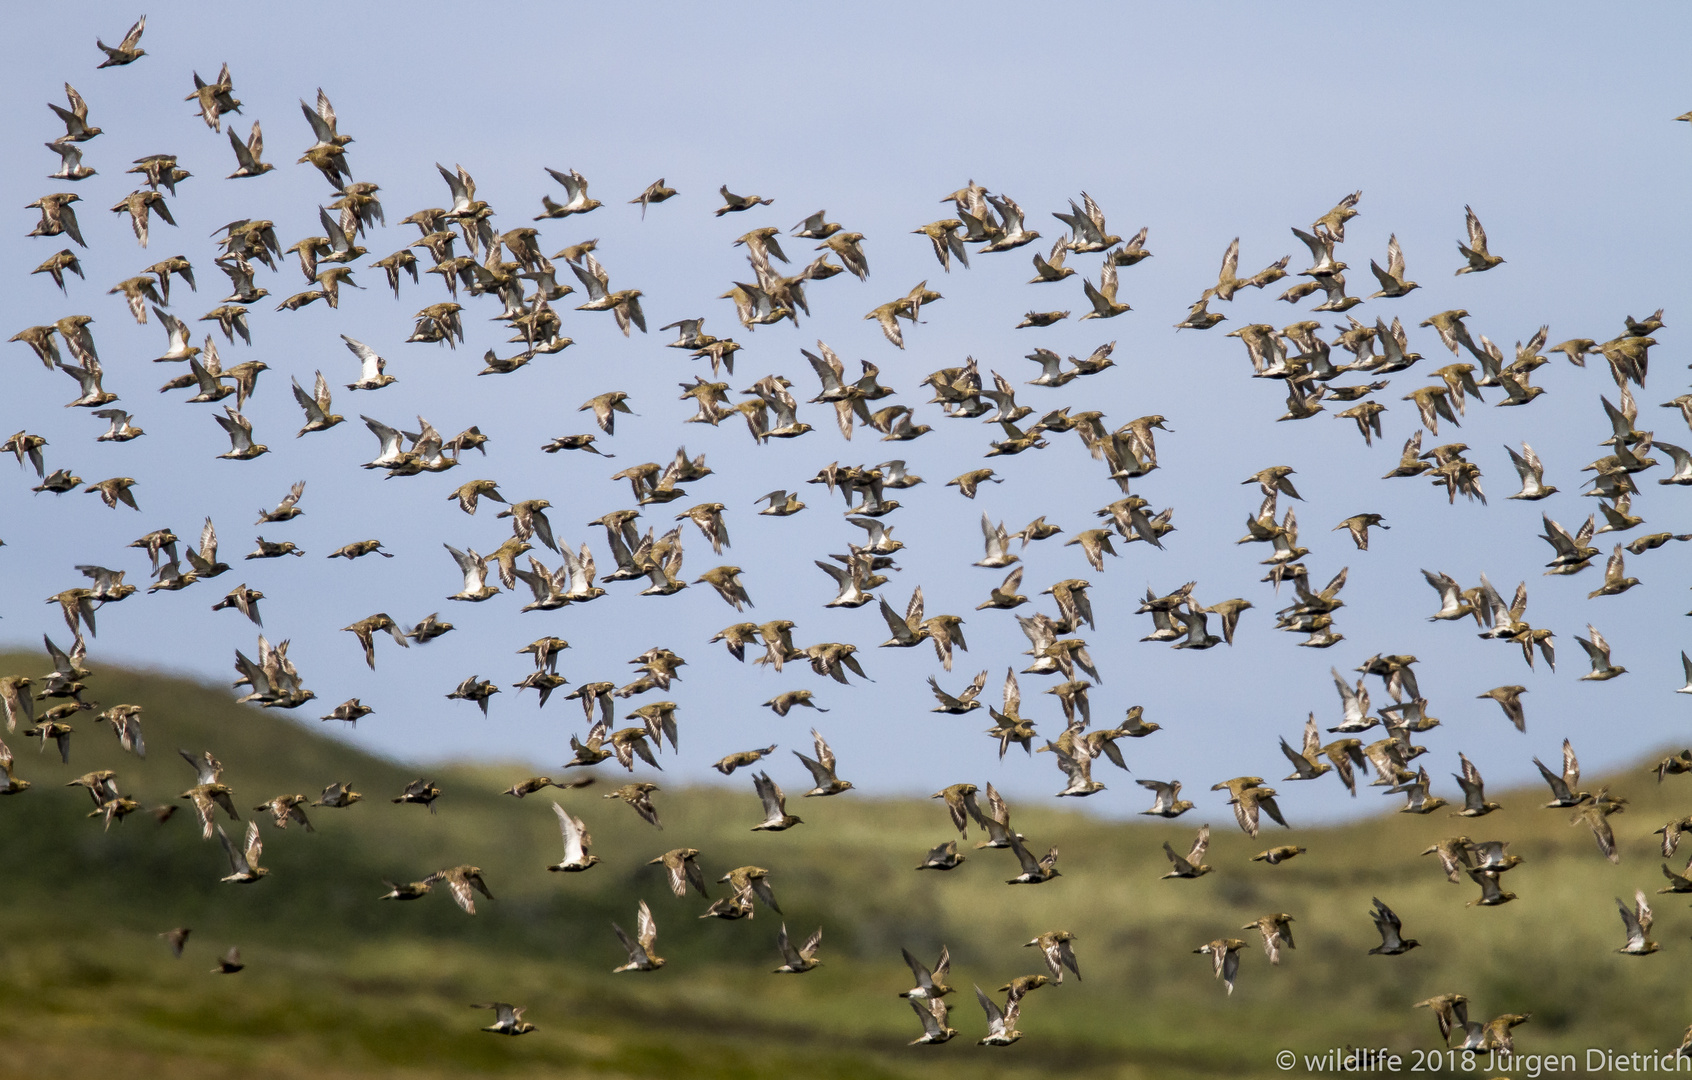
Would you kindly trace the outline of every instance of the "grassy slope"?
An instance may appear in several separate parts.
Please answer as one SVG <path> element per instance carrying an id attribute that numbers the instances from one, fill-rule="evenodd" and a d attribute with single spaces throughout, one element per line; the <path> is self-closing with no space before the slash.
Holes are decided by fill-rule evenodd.
<path id="1" fill-rule="evenodd" d="M 982 851 L 949 875 L 911 871 L 921 853 L 950 833 L 938 804 L 843 797 L 791 805 L 808 823 L 784 834 L 750 834 L 758 809 L 750 793 L 667 789 L 655 797 L 667 826 L 661 833 L 601 796 L 622 774 L 605 774 L 599 787 L 515 799 L 494 793 L 520 776 L 490 766 L 431 773 L 445 790 L 438 814 L 386 802 L 417 772 L 314 736 L 306 721 L 234 706 L 224 690 L 113 669 L 95 677 L 99 700 L 143 704 L 150 757 L 125 756 L 107 732 L 81 719 L 69 767 L 10 736 L 31 791 L 0 802 L 10 901 L 0 912 L 0 1075 L 170 1074 L 174 1076 L 424 1076 L 452 1071 L 620 1076 L 951 1076 L 992 1064 L 1012 1076 L 1058 1066 L 1083 1077 L 1270 1075 L 1272 1051 L 1346 1045 L 1433 1046 L 1434 1022 L 1410 1003 L 1438 992 L 1467 993 L 1477 1015 L 1532 1011 L 1517 1046 L 1528 1051 L 1671 1046 L 1691 1016 L 1676 968 L 1689 947 L 1682 898 L 1660 897 L 1657 931 L 1665 956 L 1625 958 L 1612 898 L 1663 884 L 1649 831 L 1689 808 L 1682 777 L 1659 786 L 1640 769 L 1614 782 L 1634 803 L 1616 821 L 1624 859 L 1611 867 L 1564 812 L 1540 810 L 1542 792 L 1493 794 L 1507 808 L 1479 822 L 1393 815 L 1290 835 L 1310 853 L 1275 869 L 1246 860 L 1284 834 L 1253 842 L 1221 819 L 1208 860 L 1218 871 L 1199 881 L 1161 881 L 1163 839 L 1184 850 L 1198 822 L 1116 825 L 1039 804 L 1012 807 L 1032 847 L 1061 844 L 1063 878 L 1046 886 L 1009 888 L 1010 854 Z M 103 834 L 83 791 L 58 785 L 90 768 L 116 768 L 122 789 L 150 806 L 174 798 L 192 779 L 176 747 L 216 752 L 243 811 L 280 792 L 316 793 L 331 780 L 350 780 L 368 799 L 350 810 L 313 810 L 316 835 L 264 827 L 269 878 L 251 888 L 219 884 L 226 865 L 184 812 L 161 828 L 143 813 Z M 823 968 L 802 978 L 771 977 L 779 917 L 699 922 L 700 899 L 675 900 L 646 860 L 673 846 L 699 847 L 709 877 L 746 862 L 767 866 L 795 937 L 824 925 Z M 1023 1043 L 991 1053 L 969 1045 L 983 1026 L 968 986 L 994 987 L 1039 965 L 1022 941 L 1060 926 L 1077 934 L 1085 981 L 1042 990 L 1026 1002 Z M 1523 898 L 1500 909 L 1465 908 L 1475 888 L 1448 885 L 1423 847 L 1454 832 L 1509 840 L 1528 861 L 1505 880 Z M 943 940 L 954 954 L 954 1044 L 905 1049 L 917 1022 L 893 993 L 909 985 L 898 947 L 932 957 Z M 1293 912 L 1298 949 L 1273 970 L 1253 943 L 1231 999 L 1190 949 L 1270 911 Z M 382 876 L 410 880 L 460 861 L 481 865 L 496 897 L 470 919 L 439 894 L 411 904 L 376 903 Z M 652 904 L 669 968 L 652 975 L 609 975 L 622 958 L 608 921 L 631 925 L 640 898 Z M 547 874 L 559 854 L 550 797 L 586 819 L 604 863 L 584 875 Z M 517 1041 L 479 1036 L 469 1002 L 496 998 L 526 1004 L 540 1031 Z M 1395 908 L 1424 947 L 1397 959 L 1364 955 L 1376 940 L 1366 913 L 1375 894 Z M 231 978 L 207 973 L 229 943 L 240 944 L 249 969 Z M 154 935 L 177 924 L 196 928 L 180 962 Z M 0 657 L 0 672 L 36 672 L 38 657 Z"/>

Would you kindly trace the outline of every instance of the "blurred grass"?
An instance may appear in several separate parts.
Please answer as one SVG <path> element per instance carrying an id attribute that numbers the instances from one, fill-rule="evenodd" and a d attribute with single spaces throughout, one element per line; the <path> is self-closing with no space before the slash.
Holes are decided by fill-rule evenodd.
<path id="1" fill-rule="evenodd" d="M 1659 785 L 1641 767 L 1608 780 L 1633 803 L 1614 820 L 1624 857 L 1615 867 L 1537 791 L 1492 793 L 1507 808 L 1479 821 L 1386 813 L 1343 826 L 1248 838 L 1217 818 L 1207 878 L 1164 882 L 1163 840 L 1184 851 L 1201 819 L 1121 825 L 1038 804 L 1013 805 L 1016 824 L 1037 851 L 1059 843 L 1061 879 L 1035 888 L 1010 888 L 1011 855 L 981 850 L 950 874 L 912 871 L 923 851 L 954 834 L 937 802 L 841 797 L 793 802 L 807 824 L 781 834 L 751 834 L 759 809 L 749 790 L 660 790 L 661 833 L 602 795 L 624 776 L 606 772 L 597 786 L 518 799 L 496 793 L 524 772 L 490 765 L 423 770 L 375 758 L 316 734 L 317 722 L 233 705 L 227 691 L 148 673 L 108 669 L 92 683 L 101 702 L 142 704 L 150 757 L 124 755 L 106 730 L 78 715 L 70 767 L 10 735 L 29 792 L 0 801 L 9 903 L 0 908 L 0 1076 L 413 1077 L 452 1073 L 602 1077 L 943 1077 L 977 1073 L 1139 1078 L 1272 1075 L 1275 1049 L 1437 1046 L 1433 1019 L 1410 1005 L 1437 992 L 1464 992 L 1480 1020 L 1511 1010 L 1535 1015 L 1517 1034 L 1520 1052 L 1671 1048 L 1692 1016 L 1681 974 L 1689 921 L 1683 897 L 1663 896 L 1653 828 L 1689 810 L 1684 777 Z M 317 834 L 263 825 L 269 878 L 251 888 L 222 885 L 222 851 L 201 840 L 188 806 L 163 827 L 143 812 L 103 833 L 82 790 L 59 786 L 90 768 L 115 768 L 122 791 L 150 806 L 173 800 L 194 779 L 175 748 L 216 753 L 242 812 L 284 791 L 316 796 L 330 781 L 349 780 L 367 799 L 349 810 L 312 809 Z M 823 925 L 822 968 L 801 978 L 774 978 L 776 914 L 734 923 L 696 919 L 705 902 L 671 897 L 651 858 L 676 846 L 698 847 L 709 879 L 746 862 L 766 867 L 795 937 Z M 1002 1051 L 973 1048 L 985 1025 L 969 991 L 1041 969 L 1026 940 L 1056 927 L 1075 932 L 1085 981 L 1040 990 L 1025 1003 L 1023 1042 Z M 1527 862 L 1506 876 L 1520 900 L 1496 909 L 1466 908 L 1477 889 L 1449 885 L 1424 847 L 1458 833 L 1509 840 Z M 896 992 L 910 985 L 899 947 L 931 960 L 943 942 L 953 953 L 953 1044 L 907 1049 L 917 1023 Z M 441 892 L 414 903 L 378 903 L 382 877 L 405 881 L 466 861 L 482 867 L 494 898 L 468 918 Z M 610 975 L 623 956 L 608 922 L 632 926 L 638 900 L 652 904 L 669 967 L 652 975 Z M 1638 887 L 1657 900 L 1659 957 L 1624 957 L 1614 901 Z M 585 818 L 604 862 L 583 875 L 545 872 L 560 855 L 551 798 Z M 1422 947 L 1402 957 L 1372 957 L 1371 896 L 1391 904 Z M 1252 939 L 1231 999 L 1192 948 L 1222 935 Z M 1272 969 L 1243 925 L 1268 911 L 1292 912 L 1297 949 Z M 496 998 L 526 1005 L 539 1030 L 518 1040 L 477 1033 L 492 1017 L 466 1005 Z M 387 802 L 418 774 L 440 783 L 439 814 Z M 1310 852 L 1277 868 L 1248 861 L 1250 854 L 1291 838 Z M 248 969 L 228 978 L 208 973 L 227 945 L 239 944 Z M 181 961 L 155 935 L 179 924 L 195 928 Z M 38 674 L 39 657 L 0 656 L 0 672 Z"/>

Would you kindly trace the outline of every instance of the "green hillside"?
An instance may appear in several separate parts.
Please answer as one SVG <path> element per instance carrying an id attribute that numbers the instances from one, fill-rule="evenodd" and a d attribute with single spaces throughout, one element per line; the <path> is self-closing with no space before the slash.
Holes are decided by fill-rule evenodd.
<path id="1" fill-rule="evenodd" d="M 1425 1048 L 1439 1044 L 1432 1017 L 1410 1004 L 1438 992 L 1466 993 L 1475 1018 L 1531 1011 L 1516 1040 L 1519 1053 L 1674 1047 L 1692 1014 L 1680 967 L 1692 952 L 1686 898 L 1653 894 L 1663 883 L 1652 830 L 1692 809 L 1687 777 L 1657 783 L 1643 767 L 1606 780 L 1633 802 L 1615 821 L 1623 858 L 1612 867 L 1565 811 L 1542 810 L 1543 790 L 1491 793 L 1506 808 L 1480 821 L 1388 814 L 1343 827 L 1267 832 L 1255 843 L 1218 817 L 1208 861 L 1217 872 L 1195 881 L 1162 881 L 1164 839 L 1184 851 L 1200 821 L 1196 812 L 1171 825 L 1105 823 L 1045 804 L 1014 804 L 1015 824 L 1037 850 L 1059 844 L 1061 879 L 1038 887 L 1006 887 L 1015 859 L 1005 851 L 978 851 L 950 874 L 912 871 L 924 851 L 955 833 L 937 801 L 792 800 L 807 824 L 781 834 L 752 834 L 758 806 L 748 791 L 660 790 L 661 833 L 603 795 L 625 775 L 603 769 L 597 786 L 515 799 L 497 792 L 523 774 L 490 766 L 429 770 L 376 759 L 318 735 L 319 722 L 233 705 L 228 691 L 150 674 L 102 668 L 91 682 L 93 698 L 142 705 L 149 757 L 138 761 L 86 713 L 78 715 L 70 765 L 8 733 L 27 792 L 0 801 L 9 902 L 0 908 L 0 1076 L 413 1077 L 453 1073 L 568 1076 L 928 1076 L 1065 1074 L 1086 1077 L 1274 1076 L 1273 1052 L 1354 1045 Z M 351 809 L 311 809 L 316 834 L 264 825 L 266 880 L 250 887 L 219 884 L 227 866 L 217 844 L 202 841 L 188 805 L 164 826 L 143 812 L 104 833 L 84 790 L 60 786 L 89 769 L 114 768 L 121 789 L 149 807 L 174 800 L 194 779 L 176 748 L 216 753 L 244 817 L 264 799 L 347 780 L 367 798 Z M 796 938 L 824 926 L 823 967 L 802 977 L 772 976 L 780 916 L 762 909 L 749 921 L 698 920 L 704 900 L 676 900 L 647 860 L 675 846 L 697 847 L 709 879 L 746 862 L 765 866 Z M 1085 981 L 1041 989 L 1024 1002 L 1023 1042 L 1004 1050 L 974 1047 L 985 1027 L 969 985 L 991 988 L 1042 968 L 1025 940 L 1058 927 L 1074 932 Z M 1454 833 L 1507 840 L 1527 861 L 1504 881 L 1521 899 L 1497 909 L 1465 907 L 1478 890 L 1448 884 L 1425 846 Z M 943 942 L 953 953 L 952 1044 L 906 1048 L 921 1029 L 897 993 L 911 984 L 899 947 L 932 960 Z M 495 897 L 465 916 L 441 890 L 415 903 L 378 902 L 383 877 L 409 881 L 462 862 L 480 866 Z M 652 906 L 667 967 L 656 973 L 609 974 L 624 958 L 609 922 L 632 928 L 640 899 Z M 603 862 L 584 874 L 547 873 L 560 854 L 552 798 L 585 819 Z M 1652 892 L 1662 955 L 1628 958 L 1612 897 Z M 1365 955 L 1378 941 L 1367 914 L 1373 895 L 1392 905 L 1422 947 L 1400 958 Z M 1272 969 L 1244 924 L 1273 910 L 1293 913 L 1297 949 Z M 1214 937 L 1251 938 L 1231 999 L 1194 948 Z M 479 1034 L 492 1015 L 466 1006 L 495 998 L 523 1004 L 539 1031 L 518 1040 Z M 387 801 L 422 772 L 445 789 L 436 813 Z M 1255 851 L 1293 840 L 1310 851 L 1278 868 L 1247 861 Z M 228 945 L 239 944 L 248 969 L 230 977 L 208 973 Z M 180 961 L 156 934 L 180 924 L 195 930 Z M 0 656 L 0 673 L 40 674 L 40 656 Z"/>

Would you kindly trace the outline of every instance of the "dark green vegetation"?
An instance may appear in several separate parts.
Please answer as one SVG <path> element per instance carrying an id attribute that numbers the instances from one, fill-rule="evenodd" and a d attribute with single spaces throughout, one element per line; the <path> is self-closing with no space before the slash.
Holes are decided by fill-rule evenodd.
<path id="1" fill-rule="evenodd" d="M 515 799 L 495 792 L 527 774 L 518 766 L 421 770 L 444 788 L 437 814 L 387 801 L 420 771 L 364 755 L 311 731 L 318 723 L 235 706 L 224 689 L 106 668 L 91 681 L 91 698 L 143 705 L 149 757 L 138 761 L 81 713 L 68 768 L 15 733 L 6 737 L 32 790 L 0 801 L 7 898 L 0 914 L 0 1076 L 337 1077 L 449 1075 L 839 1077 L 1051 1074 L 1097 1077 L 1272 1076 L 1275 1049 L 1438 1045 L 1433 1018 L 1411 1003 L 1442 991 L 1468 994 L 1474 1017 L 1533 1012 L 1516 1034 L 1518 1053 L 1672 1047 L 1692 1017 L 1683 979 L 1692 925 L 1685 897 L 1662 896 L 1654 828 L 1692 808 L 1687 776 L 1660 784 L 1641 767 L 1609 780 L 1632 804 L 1614 819 L 1623 859 L 1612 867 L 1565 811 L 1542 810 L 1543 790 L 1492 793 L 1507 809 L 1479 821 L 1387 814 L 1342 827 L 1267 831 L 1254 843 L 1219 814 L 1194 811 L 1173 825 L 1104 823 L 1047 805 L 1013 804 L 1014 822 L 1038 852 L 1059 843 L 1061 879 L 1038 887 L 1006 887 L 1015 862 L 1006 851 L 980 851 L 950 874 L 912 871 L 924 850 L 954 834 L 939 802 L 792 799 L 807 824 L 781 834 L 751 834 L 759 810 L 750 790 L 660 790 L 661 833 L 601 796 L 625 774 L 603 771 L 598 786 Z M 263 825 L 270 877 L 250 887 L 219 884 L 227 868 L 218 844 L 201 840 L 189 805 L 161 827 L 145 811 L 103 833 L 84 790 L 59 786 L 90 768 L 115 768 L 121 789 L 148 807 L 171 801 L 194 780 L 176 748 L 215 751 L 243 814 L 270 797 L 349 780 L 367 799 L 349 810 L 311 809 L 317 834 Z M 675 900 L 648 859 L 676 846 L 698 847 L 709 879 L 745 862 L 765 866 L 796 938 L 823 924 L 822 968 L 802 977 L 775 976 L 777 915 L 738 922 L 698 921 L 704 900 Z M 1002 1051 L 974 1047 L 985 1026 L 971 991 L 1042 969 L 1027 939 L 1058 927 L 1074 931 L 1085 981 L 1041 989 L 1025 1002 L 1023 1042 Z M 1426 845 L 1455 833 L 1510 840 L 1527 862 L 1504 878 L 1521 899 L 1496 910 L 1464 907 L 1479 889 L 1447 884 Z M 944 941 L 952 950 L 956 1040 L 942 1047 L 904 1047 L 921 1029 L 897 992 L 910 986 L 900 945 L 931 961 Z M 495 897 L 465 916 L 442 890 L 415 903 L 377 902 L 383 877 L 409 881 L 460 862 L 480 865 Z M 632 928 L 641 898 L 652 906 L 667 967 L 656 974 L 609 974 L 624 959 L 609 922 Z M 1654 895 L 1660 956 L 1618 956 L 1623 931 L 1612 900 L 1639 887 Z M 551 798 L 585 819 L 604 863 L 580 875 L 545 872 L 560 856 Z M 1183 852 L 1204 819 L 1215 827 L 1209 877 L 1163 882 L 1165 838 Z M 1367 914 L 1372 895 L 1393 906 L 1422 947 L 1400 958 L 1364 955 L 1377 941 Z M 1273 910 L 1293 913 L 1297 949 L 1273 970 L 1244 924 Z M 1192 948 L 1225 935 L 1251 938 L 1232 999 Z M 495 998 L 523 1004 L 539 1031 L 516 1040 L 478 1033 L 493 1016 L 466 1006 Z M 1310 852 L 1277 868 L 1247 861 L 1255 851 L 1294 840 Z M 239 944 L 248 969 L 232 977 L 208 974 L 227 945 Z M 180 961 L 156 935 L 179 924 L 195 930 Z M 0 672 L 36 674 L 40 657 L 4 656 Z M 1099 775 L 1114 786 L 1133 782 L 1112 768 Z"/>

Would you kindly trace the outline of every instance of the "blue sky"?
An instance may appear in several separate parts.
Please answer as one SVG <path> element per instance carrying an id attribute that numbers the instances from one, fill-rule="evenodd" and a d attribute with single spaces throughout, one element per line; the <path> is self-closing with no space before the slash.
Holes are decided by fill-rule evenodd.
<path id="1" fill-rule="evenodd" d="M 102 421 L 63 407 L 75 385 L 12 344 L 0 428 L 46 435 L 49 461 L 86 479 L 133 475 L 141 514 L 83 495 L 32 495 L 33 474 L 0 462 L 0 642 L 28 648 L 65 627 L 40 598 L 79 583 L 75 564 L 104 563 L 145 584 L 146 558 L 124 544 L 163 525 L 188 538 L 212 515 L 233 571 L 183 592 L 136 596 L 103 612 L 91 655 L 232 680 L 233 648 L 253 649 L 254 627 L 210 605 L 245 580 L 317 696 L 304 715 L 357 695 L 377 709 L 347 739 L 404 758 L 512 758 L 555 769 L 581 724 L 573 703 L 514 693 L 530 662 L 515 650 L 545 633 L 572 641 L 559 669 L 573 682 L 632 679 L 627 659 L 662 644 L 690 661 L 669 696 L 680 704 L 683 753 L 663 759 L 667 778 L 701 780 L 722 754 L 770 744 L 807 751 L 815 722 L 860 790 L 922 794 L 964 779 L 1039 798 L 1063 786 L 1046 756 L 999 758 L 976 718 L 931 715 L 926 675 L 955 690 L 985 667 L 991 695 L 1027 645 L 1009 612 L 972 611 L 1003 573 L 975 568 L 982 511 L 1014 529 L 1041 513 L 1067 531 L 1026 551 L 1025 594 L 1075 575 L 1094 582 L 1095 716 L 1112 724 L 1134 703 L 1165 729 L 1128 747 L 1133 776 L 1208 785 L 1236 773 L 1283 774 L 1276 739 L 1339 716 L 1329 666 L 1346 671 L 1373 653 L 1412 653 L 1439 728 L 1420 740 L 1442 795 L 1461 749 L 1496 783 L 1526 779 L 1570 737 L 1590 773 L 1681 739 L 1688 699 L 1675 697 L 1691 573 L 1678 545 L 1628 560 L 1643 587 L 1589 602 L 1602 570 L 1546 579 L 1540 511 L 1574 529 L 1597 507 L 1577 493 L 1608 429 L 1598 398 L 1616 393 L 1601 362 L 1578 370 L 1558 358 L 1535 374 L 1548 393 L 1522 410 L 1471 404 L 1457 437 L 1484 471 L 1490 505 L 1452 505 L 1422 481 L 1380 481 L 1417 422 L 1405 395 L 1448 359 L 1424 317 L 1454 306 L 1505 349 L 1549 322 L 1551 340 L 1618 335 L 1624 317 L 1667 307 L 1639 422 L 1672 444 L 1691 437 L 1662 402 L 1686 390 L 1676 299 L 1686 294 L 1684 185 L 1692 132 L 1671 119 L 1692 105 L 1678 53 L 1684 9 L 1646 8 L 1626 22 L 1580 6 L 1360 12 L 1356 8 L 861 6 L 825 13 L 779 5 L 641 10 L 500 4 L 475 23 L 452 9 L 297 4 L 278 11 L 189 5 L 151 12 L 142 61 L 98 72 L 94 36 L 117 41 L 138 11 L 87 3 L 18 12 L 14 32 L 40 46 L 0 71 L 5 117 L 10 329 L 90 313 L 108 379 L 147 437 L 96 446 Z M 561 195 L 543 168 L 579 169 L 606 205 L 588 216 L 539 223 L 545 253 L 593 237 L 615 288 L 641 288 L 651 334 L 622 338 L 608 317 L 559 307 L 573 347 L 510 376 L 477 378 L 484 349 L 510 350 L 492 297 L 466 301 L 464 347 L 403 344 L 416 309 L 447 297 L 434 276 L 392 298 L 379 270 L 359 269 L 339 309 L 269 310 L 305 284 L 292 258 L 259 280 L 274 296 L 253 306 L 253 347 L 220 343 L 225 360 L 268 363 L 246 412 L 273 453 L 248 464 L 215 460 L 228 446 L 206 407 L 155 392 L 178 368 L 154 363 L 164 332 L 136 325 L 109 286 L 174 253 L 194 262 L 200 292 L 173 289 L 173 312 L 192 320 L 223 296 L 210 234 L 234 218 L 272 218 L 284 245 L 317 231 L 317 207 L 335 198 L 315 169 L 293 163 L 311 139 L 297 106 L 321 86 L 335 102 L 355 177 L 380 183 L 389 224 L 362 241 L 377 258 L 416 238 L 398 219 L 448 198 L 434 163 L 467 168 L 503 230 L 530 223 L 543 194 Z M 473 606 L 444 600 L 459 584 L 442 542 L 490 551 L 508 532 L 487 504 L 472 519 L 445 500 L 458 483 L 485 476 L 511 498 L 548 498 L 560 541 L 588 542 L 607 571 L 603 531 L 585 523 L 631 502 L 617 468 L 669 458 L 681 443 L 716 470 L 675 507 L 722 501 L 734 544 L 719 560 L 687 525 L 687 578 L 723 561 L 743 566 L 756 620 L 792 618 L 798 642 L 853 641 L 873 682 L 842 687 L 793 665 L 783 675 L 735 663 L 706 639 L 739 617 L 702 584 L 659 599 L 628 583 L 582 608 L 521 616 L 510 594 Z M 1232 327 L 1303 319 L 1267 289 L 1213 306 L 1230 320 L 1209 333 L 1172 330 L 1238 235 L 1243 273 L 1304 250 L 1290 234 L 1357 188 L 1364 196 L 1341 249 L 1354 295 L 1373 290 L 1367 267 L 1395 233 L 1421 290 L 1353 313 L 1403 319 L 1425 360 L 1384 390 L 1386 437 L 1370 449 L 1333 416 L 1282 424 L 1283 388 L 1253 378 Z M 1170 418 L 1157 471 L 1134 487 L 1177 523 L 1162 552 L 1133 543 L 1100 574 L 1063 543 L 1119 494 L 1073 435 L 994 465 L 1007 482 L 968 502 L 943 482 L 979 465 L 994 428 L 940 417 L 918 381 L 969 355 L 1018 384 L 1020 403 L 1102 409 L 1113 425 L 1154 411 Z M 935 432 L 908 445 L 840 438 L 824 405 L 801 412 L 818 430 L 783 445 L 754 446 L 741 424 L 689 425 L 676 387 L 701 371 L 657 326 L 702 314 L 708 331 L 740 340 L 734 389 L 774 371 L 811 397 L 817 384 L 798 350 L 826 340 L 850 365 L 867 358 Z M 889 650 L 876 608 L 824 610 L 833 586 L 811 563 L 860 539 L 823 488 L 802 483 L 829 462 L 874 464 L 896 456 L 927 479 L 890 519 L 906 546 L 884 594 L 897 609 L 920 583 L 930 612 L 964 614 L 970 648 L 947 677 L 928 650 Z M 820 208 L 866 238 L 870 280 L 840 276 L 809 288 L 813 318 L 746 332 L 719 294 L 750 273 L 733 240 L 753 227 L 788 227 Z M 1271 625 L 1285 598 L 1259 582 L 1261 549 L 1233 545 L 1258 496 L 1240 480 L 1268 464 L 1293 465 L 1313 578 L 1351 567 L 1333 650 L 1306 650 Z M 1064 231 L 1049 215 L 1086 190 L 1124 237 L 1147 225 L 1153 258 L 1122 271 L 1123 317 L 1013 331 L 1029 308 L 1085 310 L 1079 280 L 1030 287 L 1029 256 Z M 1469 625 L 1435 623 L 1421 567 L 1530 588 L 1529 621 L 1557 631 L 1559 672 L 1528 671 L 1513 646 L 1476 640 Z M 971 179 L 1017 199 L 1044 240 L 943 273 L 915 228 L 952 212 L 939 198 Z M 1202 600 L 1251 599 L 1235 645 L 1196 654 L 1147 643 L 1133 598 L 1194 580 Z M 476 423 L 493 441 L 450 473 L 390 480 L 355 467 L 377 449 L 358 412 L 404 427 L 419 413 L 449 434 Z M 347 425 L 302 439 L 287 380 L 322 370 L 337 388 L 357 375 L 339 333 L 375 346 L 401 381 L 377 393 L 335 393 Z M 227 59 L 242 108 L 235 129 L 263 121 L 272 174 L 231 182 L 232 153 L 181 98 Z M 165 150 L 192 172 L 144 251 L 109 207 L 129 191 L 128 162 Z M 23 237 L 36 220 L 24 202 L 74 189 L 89 248 L 67 298 L 31 269 L 63 243 Z M 98 175 L 77 185 L 46 179 L 65 80 L 79 88 L 104 134 L 83 147 Z M 435 610 L 458 631 L 403 653 L 384 638 L 373 674 L 343 626 L 378 610 L 407 625 Z M 636 411 L 599 443 L 617 459 L 538 452 L 548 438 L 592 429 L 579 403 L 618 388 Z M 1027 386 L 1034 346 L 1081 355 L 1115 339 L 1115 369 L 1056 391 Z M 942 295 L 895 350 L 862 314 L 924 280 Z M 1324 783 L 1283 785 L 1294 822 L 1376 809 Z M 1639 533 L 1692 527 L 1683 490 L 1656 484 L 1644 473 Z M 1537 449 L 1561 495 L 1521 505 L 1503 444 Z M 1465 203 L 1481 215 L 1503 267 L 1455 278 Z M 1592 621 L 1631 673 L 1608 684 L 1578 683 L 1585 659 L 1573 639 Z M 1129 815 L 1147 803 L 1131 778 L 1109 768 L 1089 810 Z M 1525 737 L 1476 693 L 1507 682 L 1529 686 Z M 503 685 L 488 717 L 442 696 L 472 672 Z M 1045 678 L 1023 676 L 1023 696 L 1045 737 L 1062 730 Z M 798 489 L 810 508 L 788 519 L 757 518 L 752 500 L 776 487 Z M 1360 553 L 1332 525 L 1366 510 L 1393 526 Z M 285 525 L 248 526 L 303 478 L 305 516 Z M 775 717 L 759 703 L 801 686 L 832 711 Z M 256 533 L 299 543 L 307 558 L 242 563 Z M 379 536 L 396 559 L 326 562 L 332 548 Z M 661 175 L 682 195 L 641 215 L 625 202 Z M 720 184 L 775 204 L 715 219 Z M 673 514 L 653 506 L 641 521 L 666 530 Z M 789 788 L 804 778 L 791 758 L 776 775 Z M 1071 257 L 1095 281 L 1099 256 Z M 813 243 L 783 242 L 798 265 Z"/>

